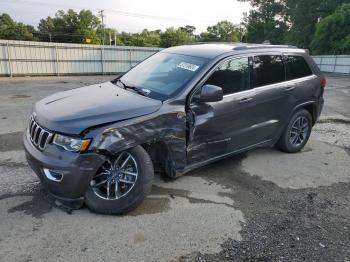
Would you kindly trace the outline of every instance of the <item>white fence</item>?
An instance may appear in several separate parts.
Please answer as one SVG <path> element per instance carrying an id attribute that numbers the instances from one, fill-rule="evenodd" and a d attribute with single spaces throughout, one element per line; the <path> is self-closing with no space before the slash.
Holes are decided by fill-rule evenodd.
<path id="1" fill-rule="evenodd" d="M 114 46 L 87 45 L 79 44 L 55 43 L 7 40 L 0 40 L 0 76 L 15 76 L 38 75 L 73 75 L 104 74 L 117 74 L 127 71 L 128 69 L 161 49 L 159 48 L 134 47 Z M 314 60 L 320 67 L 323 72 L 341 73 L 350 74 L 350 55 L 348 56 L 313 56 Z"/>
<path id="2" fill-rule="evenodd" d="M 327 55 L 323 56 L 313 56 L 314 59 L 320 68 L 322 72 L 338 73 L 345 74 L 350 74 L 350 55 L 341 55 L 337 56 L 331 55 Z"/>
<path id="3" fill-rule="evenodd" d="M 59 75 L 114 74 L 127 71 L 128 69 L 161 49 L 157 48 L 134 47 L 114 46 L 87 45 L 79 44 L 53 43 L 6 40 L 0 40 L 0 76 L 48 75 Z"/>

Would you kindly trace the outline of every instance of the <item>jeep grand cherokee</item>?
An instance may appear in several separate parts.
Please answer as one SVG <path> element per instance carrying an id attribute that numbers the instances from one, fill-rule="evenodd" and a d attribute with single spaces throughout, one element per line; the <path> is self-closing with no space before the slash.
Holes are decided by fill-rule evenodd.
<path id="1" fill-rule="evenodd" d="M 326 81 L 319 69 L 305 50 L 289 46 L 241 44 L 199 44 L 166 49 L 150 57 L 119 77 L 109 82 L 80 88 L 55 94 L 36 103 L 24 137 L 24 144 L 28 161 L 48 191 L 64 204 L 77 209 L 84 203 L 93 211 L 110 214 L 126 213 L 139 205 L 150 191 L 155 170 L 163 172 L 171 178 L 175 178 L 193 169 L 232 155 L 258 147 L 275 145 L 285 152 L 293 153 L 301 150 L 308 141 L 311 131 L 321 112 L 324 103 L 323 94 Z"/>

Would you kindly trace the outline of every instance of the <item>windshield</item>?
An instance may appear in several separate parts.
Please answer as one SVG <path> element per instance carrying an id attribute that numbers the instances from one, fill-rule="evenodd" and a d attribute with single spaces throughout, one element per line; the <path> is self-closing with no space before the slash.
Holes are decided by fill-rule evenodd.
<path id="1" fill-rule="evenodd" d="M 165 100 L 179 93 L 194 76 L 208 61 L 207 59 L 183 55 L 162 52 L 154 55 L 137 65 L 123 76 L 119 79 L 127 86 L 131 86 L 137 88 L 152 98 L 161 100 Z"/>

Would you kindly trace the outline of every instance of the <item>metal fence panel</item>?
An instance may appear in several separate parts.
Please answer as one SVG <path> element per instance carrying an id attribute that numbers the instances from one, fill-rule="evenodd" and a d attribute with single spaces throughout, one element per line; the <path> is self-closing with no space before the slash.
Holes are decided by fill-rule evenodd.
<path id="1" fill-rule="evenodd" d="M 0 76 L 43 75 L 58 75 L 101 74 L 112 74 L 121 73 L 126 71 L 149 56 L 161 50 L 160 48 L 131 47 L 119 46 L 108 46 L 58 43 L 36 42 L 28 41 L 0 40 Z"/>
<path id="2" fill-rule="evenodd" d="M 42 75 L 101 74 L 115 74 L 124 72 L 151 55 L 161 50 L 160 48 L 133 47 L 127 46 L 112 46 L 90 45 L 62 43 L 33 42 L 29 41 L 0 40 L 0 76 Z M 313 56 L 314 60 L 323 72 L 328 72 L 350 74 L 350 55 L 346 56 L 338 56 L 326 55 L 324 56 Z"/>
<path id="3" fill-rule="evenodd" d="M 350 74 L 350 55 L 343 55 L 335 56 L 329 55 L 325 55 L 323 56 L 314 56 L 313 58 L 316 63 L 320 68 L 322 72 L 338 73 L 345 74 Z"/>

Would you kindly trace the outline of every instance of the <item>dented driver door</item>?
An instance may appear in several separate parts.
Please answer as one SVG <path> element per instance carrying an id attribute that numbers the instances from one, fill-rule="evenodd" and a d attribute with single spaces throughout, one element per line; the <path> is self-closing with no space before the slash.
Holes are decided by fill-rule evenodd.
<path id="1" fill-rule="evenodd" d="M 251 131 L 250 127 L 255 123 L 252 117 L 254 114 L 254 104 L 255 90 L 250 91 L 230 96 L 225 96 L 223 101 L 211 103 L 196 104 L 192 104 L 188 113 L 191 117 L 192 125 L 189 130 L 189 138 L 187 151 L 188 159 L 188 163 L 194 164 L 232 152 L 248 146 L 254 135 Z"/>
<path id="2" fill-rule="evenodd" d="M 255 117 L 256 113 L 255 102 L 255 90 L 250 88 L 250 74 L 251 60 L 247 57 L 232 58 L 222 62 L 208 77 L 204 84 L 209 84 L 218 86 L 223 89 L 224 97 L 222 101 L 205 103 L 201 102 L 197 102 L 199 94 L 195 94 L 190 105 L 187 113 L 188 117 L 188 131 L 187 154 L 189 164 L 194 164 L 227 154 L 246 147 L 255 142 L 253 126 L 259 121 Z"/>

